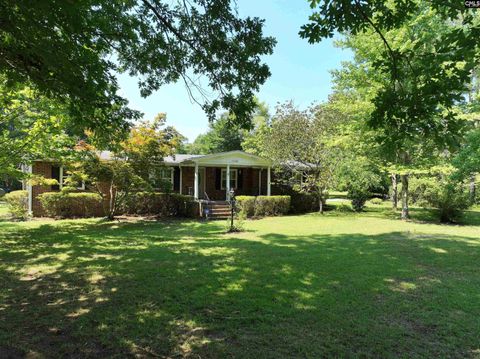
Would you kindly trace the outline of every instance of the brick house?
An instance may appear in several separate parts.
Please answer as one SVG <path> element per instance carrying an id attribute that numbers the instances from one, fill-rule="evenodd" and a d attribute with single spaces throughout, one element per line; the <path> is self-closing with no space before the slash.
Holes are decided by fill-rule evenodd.
<path id="1" fill-rule="evenodd" d="M 250 195 L 254 196 L 261 195 L 271 196 L 271 161 L 242 151 L 231 151 L 227 152 L 205 155 L 197 155 L 181 154 L 164 158 L 165 167 L 162 173 L 162 179 L 171 182 L 173 192 L 192 196 L 199 201 L 224 201 L 228 199 L 230 190 L 234 190 L 236 195 Z M 38 195 L 45 192 L 58 191 L 62 188 L 64 180 L 68 175 L 61 165 L 46 161 L 36 161 L 28 169 L 31 173 L 48 178 L 56 179 L 59 184 L 52 186 L 36 185 L 28 186 L 29 200 L 29 211 L 34 216 L 44 216 L 44 211 L 38 199 Z M 100 153 L 100 159 L 106 161 L 110 160 L 110 153 L 105 151 Z M 89 191 L 83 184 L 78 189 L 78 191 Z"/>

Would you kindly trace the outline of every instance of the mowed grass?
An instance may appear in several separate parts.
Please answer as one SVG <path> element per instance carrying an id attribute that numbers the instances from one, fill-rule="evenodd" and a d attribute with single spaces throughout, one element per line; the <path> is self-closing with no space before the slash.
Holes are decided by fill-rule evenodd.
<path id="1" fill-rule="evenodd" d="M 376 208 L 371 209 L 362 215 L 332 213 L 262 219 L 245 223 L 245 233 L 224 234 L 224 222 L 171 221 L 161 222 L 104 222 L 97 220 L 51 221 L 20 223 L 0 222 L 0 357 L 33 355 L 39 357 L 191 357 L 200 358 L 238 357 L 242 358 L 389 357 L 480 357 L 480 226 L 452 226 L 401 221 Z M 470 212 L 471 218 L 478 219 L 479 212 Z"/>
<path id="2" fill-rule="evenodd" d="M 0 220 L 4 219 L 8 219 L 10 216 L 7 205 L 6 203 L 1 201 L 1 198 L 0 201 Z"/>

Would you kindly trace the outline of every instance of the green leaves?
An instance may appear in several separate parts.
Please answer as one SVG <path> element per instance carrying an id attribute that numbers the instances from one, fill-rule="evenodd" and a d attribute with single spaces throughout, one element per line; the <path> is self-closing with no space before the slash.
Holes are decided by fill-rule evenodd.
<path id="1" fill-rule="evenodd" d="M 115 73 L 124 72 L 140 77 L 139 87 L 142 95 L 147 96 L 165 84 L 182 80 L 197 100 L 212 119 L 217 110 L 224 108 L 236 114 L 236 122 L 248 126 L 249 115 L 254 109 L 253 95 L 270 75 L 268 68 L 259 57 L 272 53 L 275 39 L 263 36 L 263 21 L 257 18 L 239 18 L 229 0 L 194 1 L 131 0 L 125 1 L 92 0 L 67 2 L 58 0 L 26 2 L 0 0 L 0 11 L 2 18 L 0 25 L 0 73 L 5 74 L 10 82 L 32 83 L 44 94 L 68 105 L 71 117 L 76 118 L 76 126 L 106 133 L 126 128 L 126 120 L 141 118 L 141 114 L 129 108 L 126 100 L 117 94 L 119 90 Z M 196 80 L 200 75 L 218 97 L 209 98 Z"/>
<path id="2" fill-rule="evenodd" d="M 0 174 L 6 174 L 17 177 L 23 175 L 19 169 L 19 164 L 26 164 L 38 159 L 66 159 L 69 155 L 68 147 L 72 148 L 75 144 L 74 138 L 66 132 L 71 122 L 67 114 L 68 111 L 65 106 L 41 96 L 31 88 L 21 86 L 9 87 L 5 86 L 5 79 L 0 76 Z"/>

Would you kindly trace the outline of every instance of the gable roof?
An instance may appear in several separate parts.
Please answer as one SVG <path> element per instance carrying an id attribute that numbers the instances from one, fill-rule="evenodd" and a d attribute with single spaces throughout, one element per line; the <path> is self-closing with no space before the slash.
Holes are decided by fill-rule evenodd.
<path id="1" fill-rule="evenodd" d="M 179 164 L 183 162 L 195 159 L 195 158 L 204 157 L 204 155 L 184 154 L 175 154 L 177 155 L 164 157 L 164 162 L 168 164 Z"/>
<path id="2" fill-rule="evenodd" d="M 267 159 L 238 150 L 234 151 L 222 152 L 205 155 L 187 154 L 178 154 L 171 156 L 164 157 L 165 164 L 170 165 L 178 165 L 182 164 L 189 165 L 193 165 L 197 163 L 200 165 L 227 165 L 227 164 L 239 166 L 270 166 L 272 162 Z M 107 161 L 112 159 L 112 153 L 109 151 L 102 151 L 98 153 L 101 160 Z"/>

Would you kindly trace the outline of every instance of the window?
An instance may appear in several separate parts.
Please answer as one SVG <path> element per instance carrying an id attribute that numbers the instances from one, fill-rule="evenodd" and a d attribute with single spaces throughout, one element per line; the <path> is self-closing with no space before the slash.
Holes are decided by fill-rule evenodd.
<path id="1" fill-rule="evenodd" d="M 158 176 L 156 176 L 157 180 L 154 184 L 155 188 L 162 191 L 167 190 L 167 186 L 169 191 L 173 189 L 173 178 L 174 180 L 173 173 L 173 168 L 169 167 L 163 167 L 158 170 Z"/>
<path id="2" fill-rule="evenodd" d="M 237 189 L 237 169 L 231 169 L 230 172 L 230 189 Z M 227 171 L 226 169 L 222 169 L 221 172 L 221 189 L 224 190 L 226 189 L 226 179 Z"/>
<path id="3" fill-rule="evenodd" d="M 64 188 L 62 187 L 65 186 L 70 185 L 70 184 L 67 179 L 72 175 L 62 166 L 60 168 L 59 180 L 60 179 L 59 184 L 60 182 L 60 189 Z M 85 190 L 85 183 L 83 180 L 77 188 L 76 186 L 76 189 L 81 190 Z"/>

